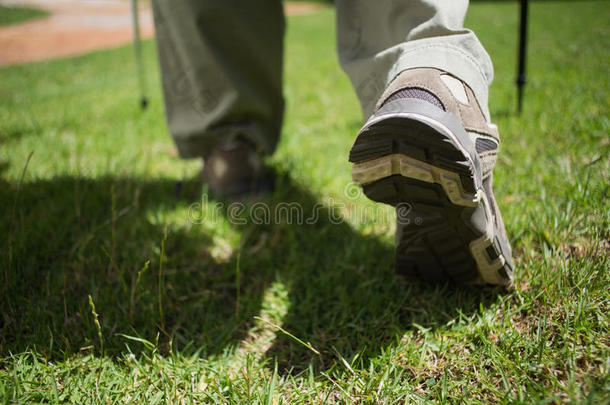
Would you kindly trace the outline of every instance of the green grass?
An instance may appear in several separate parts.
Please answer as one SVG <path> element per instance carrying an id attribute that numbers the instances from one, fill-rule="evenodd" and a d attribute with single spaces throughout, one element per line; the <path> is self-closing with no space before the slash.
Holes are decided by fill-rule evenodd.
<path id="1" fill-rule="evenodd" d="M 27 7 L 16 7 L 12 6 L 0 5 L 0 26 L 4 26 L 23 22 L 34 19 L 48 16 L 50 14 L 44 10 Z"/>
<path id="2" fill-rule="evenodd" d="M 2 403 L 283 403 L 508 402 L 602 403 L 610 400 L 609 249 L 609 53 L 608 6 L 602 2 L 534 2 L 531 7 L 529 76 L 524 115 L 512 116 L 515 103 L 514 77 L 517 5 L 473 3 L 467 25 L 474 28 L 493 57 L 497 76 L 491 92 L 491 110 L 504 138 L 495 187 L 516 255 L 516 290 L 508 292 L 425 285 L 406 281 L 393 274 L 393 230 L 391 209 L 377 211 L 386 220 L 359 220 L 355 213 L 376 207 L 362 196 L 350 197 L 343 191 L 350 180 L 347 152 L 361 121 L 355 96 L 335 60 L 333 11 L 289 18 L 285 88 L 288 106 L 284 135 L 272 163 L 282 175 L 270 205 L 299 201 L 309 213 L 319 211 L 317 224 L 231 225 L 223 211 L 214 219 L 211 201 L 200 206 L 202 187 L 196 180 L 199 163 L 179 161 L 165 127 L 153 43 L 145 43 L 151 99 L 149 111 L 139 112 L 131 48 L 121 48 L 70 59 L 0 69 L 0 398 Z M 189 221 L 189 216 L 207 214 L 207 221 Z M 341 214 L 346 220 L 336 225 L 328 217 Z"/>

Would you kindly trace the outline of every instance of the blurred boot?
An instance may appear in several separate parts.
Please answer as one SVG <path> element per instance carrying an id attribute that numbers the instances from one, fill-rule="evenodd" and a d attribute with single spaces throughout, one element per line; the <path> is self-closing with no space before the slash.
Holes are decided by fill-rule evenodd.
<path id="1" fill-rule="evenodd" d="M 222 144 L 213 148 L 211 152 L 204 157 L 204 165 L 202 171 L 202 178 L 207 185 L 211 196 L 217 198 L 235 199 L 240 200 L 264 195 L 273 192 L 274 178 L 273 172 L 265 166 L 263 156 L 250 145 L 240 140 L 234 142 Z"/>

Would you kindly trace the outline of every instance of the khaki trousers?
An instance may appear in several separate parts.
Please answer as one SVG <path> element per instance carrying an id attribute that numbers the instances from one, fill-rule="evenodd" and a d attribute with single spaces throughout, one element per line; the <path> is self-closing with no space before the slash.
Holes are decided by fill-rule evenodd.
<path id="1" fill-rule="evenodd" d="M 241 136 L 267 154 L 273 153 L 280 134 L 284 108 L 282 81 L 283 40 L 285 24 L 281 0 L 152 0 L 168 127 L 183 158 L 203 157 L 216 145 Z M 488 120 L 488 89 L 493 77 L 493 67 L 488 55 L 473 32 L 464 28 L 463 24 L 468 5 L 468 0 L 336 0 L 337 44 L 340 64 L 349 77 L 360 101 L 365 120 L 371 113 L 376 102 L 389 83 L 403 70 L 419 67 L 433 67 L 447 71 L 467 83 L 472 89 Z"/>

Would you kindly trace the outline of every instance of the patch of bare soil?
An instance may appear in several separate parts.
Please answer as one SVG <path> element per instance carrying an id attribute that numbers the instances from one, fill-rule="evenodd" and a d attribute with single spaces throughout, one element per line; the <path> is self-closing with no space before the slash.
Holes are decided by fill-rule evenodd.
<path id="1" fill-rule="evenodd" d="M 82 54 L 93 50 L 123 45 L 133 40 L 132 18 L 129 1 L 112 0 L 0 0 L 2 5 L 30 6 L 47 10 L 52 14 L 48 17 L 25 22 L 21 24 L 0 27 L 0 66 L 24 63 Z M 141 36 L 148 39 L 154 35 L 152 12 L 146 4 L 139 8 Z M 285 3 L 285 11 L 288 15 L 314 12 L 324 6 L 313 3 Z"/>

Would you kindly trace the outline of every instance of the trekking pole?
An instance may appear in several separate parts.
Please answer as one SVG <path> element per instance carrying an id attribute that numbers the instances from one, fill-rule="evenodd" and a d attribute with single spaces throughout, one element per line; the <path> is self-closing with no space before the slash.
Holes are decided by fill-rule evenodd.
<path id="1" fill-rule="evenodd" d="M 528 16 L 528 0 L 520 0 L 520 23 L 519 40 L 518 63 L 518 71 L 516 83 L 518 96 L 517 113 L 520 115 L 522 111 L 523 99 L 523 92 L 526 81 L 526 66 L 527 38 Z"/>
<path id="2" fill-rule="evenodd" d="M 137 4 L 137 0 L 130 0 L 133 21 L 134 37 L 133 41 L 135 62 L 136 62 L 136 72 L 138 76 L 140 91 L 140 107 L 145 110 L 148 104 L 148 99 L 146 95 L 145 79 L 144 74 L 144 67 L 142 61 L 142 57 L 139 22 L 139 16 Z"/>

